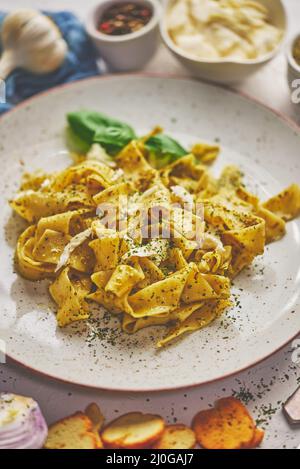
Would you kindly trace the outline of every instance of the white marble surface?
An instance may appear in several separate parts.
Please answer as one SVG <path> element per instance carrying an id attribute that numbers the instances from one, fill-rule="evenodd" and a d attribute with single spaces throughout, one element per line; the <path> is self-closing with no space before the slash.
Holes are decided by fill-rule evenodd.
<path id="1" fill-rule="evenodd" d="M 234 377 L 223 380 L 216 383 L 190 389 L 170 392 L 145 394 L 112 393 L 85 389 L 56 382 L 33 374 L 10 363 L 0 365 L 0 390 L 13 392 L 32 396 L 38 400 L 49 423 L 78 409 L 83 409 L 90 401 L 96 401 L 101 407 L 106 417 L 110 419 L 129 410 L 139 410 L 160 413 L 170 422 L 179 421 L 189 424 L 193 416 L 197 411 L 206 407 L 219 397 L 242 391 L 243 397 L 249 400 L 248 406 L 256 418 L 264 420 L 259 424 L 267 430 L 263 448 L 296 448 L 300 442 L 300 426 L 292 428 L 286 421 L 281 410 L 282 404 L 300 383 L 300 353 L 293 352 L 292 343 L 270 358 L 258 365 Z M 300 123 L 300 105 L 292 104 L 286 78 L 286 59 L 283 51 L 275 60 L 246 82 L 239 86 L 241 90 L 253 96 Z M 48 9 L 71 9 L 84 19 L 95 0 L 1 0 L 1 10 L 27 6 Z M 185 72 L 175 61 L 162 45 L 156 55 L 146 68 L 146 71 L 181 75 Z M 289 38 L 300 29 L 300 0 L 285 0 L 289 18 Z"/>

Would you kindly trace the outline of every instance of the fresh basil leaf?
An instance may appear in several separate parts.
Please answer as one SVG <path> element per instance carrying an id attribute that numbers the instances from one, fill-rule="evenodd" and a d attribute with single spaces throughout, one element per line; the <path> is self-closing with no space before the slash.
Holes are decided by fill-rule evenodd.
<path id="1" fill-rule="evenodd" d="M 122 122 L 97 112 L 84 110 L 82 111 L 74 112 L 67 114 L 67 119 L 70 126 L 75 135 L 88 144 L 97 143 L 101 144 L 110 154 L 115 154 L 136 137 L 134 130 L 129 126 Z"/>
<path id="2" fill-rule="evenodd" d="M 152 136 L 145 142 L 145 146 L 149 153 L 149 157 L 152 163 L 155 163 L 155 167 L 159 168 L 165 165 L 175 161 L 188 153 L 177 141 L 170 137 L 164 134 L 160 133 Z"/>
<path id="3" fill-rule="evenodd" d="M 156 169 L 160 169 L 165 166 L 169 164 L 171 162 L 170 159 L 170 155 L 168 155 L 168 154 L 161 157 L 157 158 L 155 153 L 150 151 L 148 155 L 148 161 L 151 166 Z"/>
<path id="4" fill-rule="evenodd" d="M 81 154 L 85 154 L 89 151 L 90 147 L 90 144 L 89 144 L 76 135 L 70 126 L 67 126 L 65 134 L 66 142 L 67 145 L 70 150 L 76 153 Z"/>

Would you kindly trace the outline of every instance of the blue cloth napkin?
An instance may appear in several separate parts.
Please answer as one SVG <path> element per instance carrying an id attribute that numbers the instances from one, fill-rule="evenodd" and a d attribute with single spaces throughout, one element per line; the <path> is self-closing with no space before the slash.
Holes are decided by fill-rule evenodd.
<path id="1" fill-rule="evenodd" d="M 68 45 L 69 49 L 64 62 L 58 70 L 45 75 L 36 75 L 21 69 L 16 70 L 6 79 L 6 103 L 0 103 L 0 113 L 7 111 L 16 104 L 29 97 L 35 94 L 60 84 L 78 80 L 99 74 L 99 70 L 96 61 L 97 55 L 93 44 L 87 35 L 82 24 L 75 15 L 70 12 L 64 11 L 60 12 L 44 12 L 56 23 Z M 0 28 L 6 13 L 0 13 Z"/>

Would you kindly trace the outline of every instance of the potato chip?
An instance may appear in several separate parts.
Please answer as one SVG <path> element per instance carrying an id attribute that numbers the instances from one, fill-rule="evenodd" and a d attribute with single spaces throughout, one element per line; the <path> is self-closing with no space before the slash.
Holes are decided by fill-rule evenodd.
<path id="1" fill-rule="evenodd" d="M 160 438 L 152 447 L 154 449 L 191 449 L 195 447 L 196 441 L 196 437 L 194 431 L 188 427 L 182 424 L 177 424 L 175 425 L 170 425 L 166 426 Z"/>
<path id="2" fill-rule="evenodd" d="M 239 400 L 233 397 L 228 397 L 216 401 L 214 408 L 207 410 L 201 411 L 193 418 L 192 427 L 195 432 L 197 441 L 203 448 L 210 449 L 239 449 L 250 445 L 255 435 L 255 423 L 245 407 Z"/>
<path id="3" fill-rule="evenodd" d="M 164 420 L 159 415 L 144 414 L 140 412 L 132 412 L 123 415 L 113 421 L 105 427 L 101 435 L 104 445 L 108 448 L 114 448 L 133 449 L 149 447 L 157 441 L 163 433 L 165 426 Z"/>
<path id="4" fill-rule="evenodd" d="M 258 447 L 262 442 L 264 438 L 265 433 L 264 430 L 263 430 L 259 428 L 255 428 L 254 435 L 252 441 L 244 448 L 250 449 Z"/>
<path id="5" fill-rule="evenodd" d="M 98 432 L 102 429 L 105 419 L 101 411 L 96 403 L 90 403 L 86 408 L 84 413 L 88 416 L 91 421 L 93 425 L 94 430 Z"/>
<path id="6" fill-rule="evenodd" d="M 60 420 L 49 427 L 48 437 L 45 443 L 45 449 L 102 449 L 103 447 L 101 439 L 97 431 L 94 430 L 93 425 L 88 416 L 81 412 L 76 412 L 76 413 L 61 420 Z"/>

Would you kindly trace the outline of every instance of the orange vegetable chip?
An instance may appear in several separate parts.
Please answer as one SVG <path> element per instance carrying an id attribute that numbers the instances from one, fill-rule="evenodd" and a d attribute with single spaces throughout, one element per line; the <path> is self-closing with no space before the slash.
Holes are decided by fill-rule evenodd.
<path id="1" fill-rule="evenodd" d="M 159 440 L 155 444 L 152 448 L 155 449 L 190 449 L 194 448 L 196 443 L 196 439 L 194 431 L 188 427 L 182 424 L 175 424 L 166 426 Z"/>
<path id="2" fill-rule="evenodd" d="M 104 445 L 108 448 L 132 449 L 145 448 L 152 445 L 159 439 L 163 432 L 165 427 L 165 422 L 159 415 L 144 414 L 140 412 L 131 412 L 121 416 L 109 423 L 104 429 L 101 435 Z"/>
<path id="3" fill-rule="evenodd" d="M 264 430 L 263 430 L 259 428 L 255 428 L 253 439 L 251 441 L 245 448 L 250 449 L 258 447 L 262 442 L 265 434 Z"/>
<path id="4" fill-rule="evenodd" d="M 198 443 L 204 448 L 209 449 L 239 449 L 249 447 L 255 436 L 255 423 L 245 407 L 239 400 L 233 397 L 227 397 L 219 400 L 215 402 L 215 408 L 202 411 L 195 415 L 192 424 L 193 429 L 195 432 Z"/>

